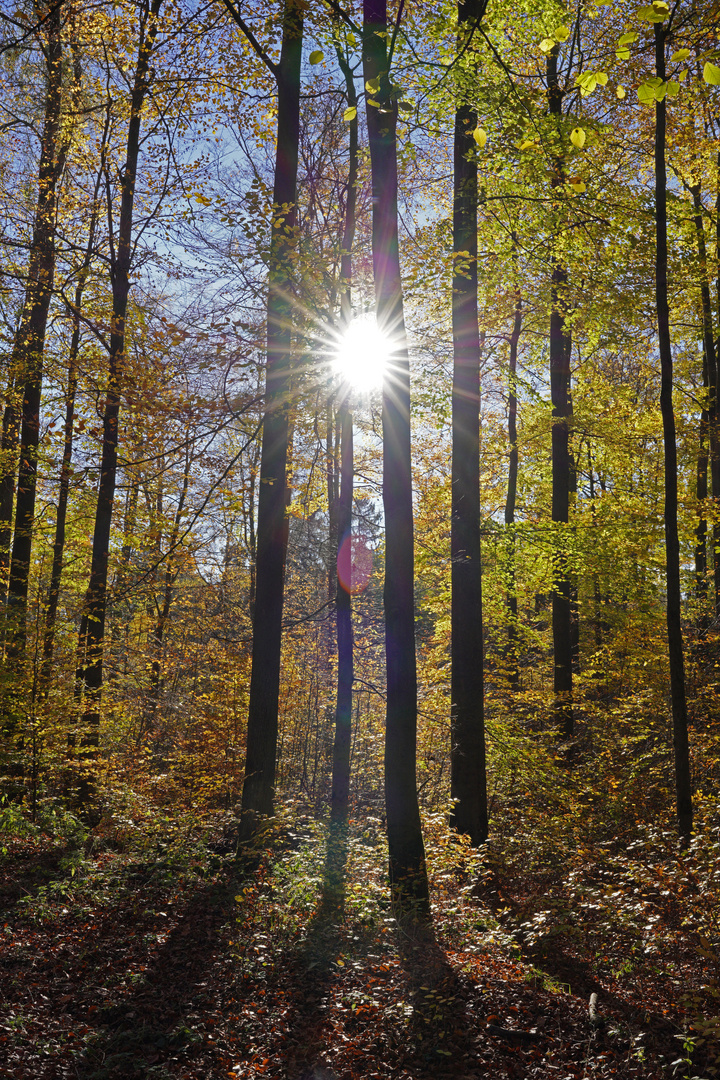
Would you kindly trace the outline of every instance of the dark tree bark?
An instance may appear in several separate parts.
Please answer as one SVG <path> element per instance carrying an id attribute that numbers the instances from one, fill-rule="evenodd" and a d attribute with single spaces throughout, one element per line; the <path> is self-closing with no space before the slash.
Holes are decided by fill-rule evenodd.
<path id="1" fill-rule="evenodd" d="M 22 406 L 11 405 L 2 441 L 10 459 L 14 459 L 20 419 L 20 451 L 14 533 L 8 585 L 8 659 L 19 659 L 25 651 L 28 583 L 34 521 L 40 410 L 45 335 L 55 272 L 55 234 L 57 203 L 57 183 L 63 168 L 64 152 L 60 143 L 62 102 L 62 3 L 50 8 L 44 23 L 45 39 L 43 46 L 47 69 L 44 121 L 39 163 L 38 198 L 32 238 L 25 304 L 11 359 L 11 370 L 22 387 Z M 13 474 L 4 476 L 1 504 L 4 537 L 9 545 L 9 524 L 12 507 Z"/>
<path id="2" fill-rule="evenodd" d="M 336 565 L 335 569 L 337 650 L 338 662 L 336 713 L 333 755 L 331 801 L 331 821 L 342 827 L 347 823 L 349 810 L 352 715 L 352 690 L 354 675 L 354 650 L 351 594 L 353 475 L 353 419 L 345 387 L 341 389 L 341 402 L 338 414 L 340 433 L 340 487 L 336 507 Z M 358 121 L 356 115 L 349 125 L 348 174 L 341 259 L 341 324 L 344 330 L 351 321 L 352 254 L 356 225 L 358 158 Z M 348 107 L 358 107 L 353 75 L 338 44 L 337 51 L 338 59 L 345 78 Z M 341 567 L 341 559 L 347 564 Z"/>
<path id="3" fill-rule="evenodd" d="M 567 267 L 561 257 L 553 253 L 552 262 L 549 358 L 553 415 L 552 438 L 552 521 L 558 525 L 553 576 L 552 607 L 555 712 L 559 734 L 569 739 L 574 732 L 573 702 L 571 583 L 567 565 L 563 525 L 568 524 L 571 464 L 569 448 L 571 335 L 567 320 L 569 279 Z M 557 45 L 548 56 L 547 65 L 549 115 L 559 118 L 562 114 L 563 93 L 558 82 L 557 61 L 558 49 Z M 563 160 L 556 155 L 552 180 L 553 189 L 561 188 L 565 181 Z"/>
<path id="4" fill-rule="evenodd" d="M 517 356 L 522 324 L 522 295 L 519 285 L 516 285 L 513 327 L 509 342 L 508 436 L 510 448 L 508 468 L 508 482 L 504 518 L 508 533 L 509 550 L 508 555 L 508 591 L 507 595 L 508 615 L 507 644 L 508 677 L 511 689 L 515 692 L 519 687 L 519 679 L 517 641 L 517 605 L 515 551 L 515 531 L 514 531 L 519 460 L 517 440 Z"/>
<path id="5" fill-rule="evenodd" d="M 292 365 L 291 339 L 296 241 L 296 209 L 300 122 L 300 84 L 304 3 L 300 0 L 285 0 L 283 8 L 281 55 L 276 65 L 266 56 L 232 0 L 224 0 L 227 9 L 276 80 L 278 113 L 267 309 L 267 364 L 257 523 L 257 548 L 253 626 L 253 646 L 249 701 L 246 767 L 242 798 L 242 835 L 248 840 L 255 834 L 260 818 L 273 815 L 277 749 L 282 623 L 287 535 L 287 470 L 290 433 L 290 400 Z"/>
<path id="6" fill-rule="evenodd" d="M 377 93 L 368 94 L 367 117 L 372 176 L 372 243 L 377 323 L 393 341 L 393 353 L 383 388 L 383 501 L 385 520 L 386 558 L 384 593 L 387 687 L 385 758 L 385 790 L 391 895 L 397 910 L 405 916 L 429 917 L 429 893 L 416 783 L 417 682 L 414 625 L 414 569 L 410 410 L 410 378 L 399 259 L 397 209 L 396 100 L 392 95 L 386 0 L 363 0 L 363 67 L 365 82 L 379 87 Z"/>
<path id="7" fill-rule="evenodd" d="M 116 243 L 111 250 L 110 272 L 112 292 L 112 317 L 107 387 L 103 413 L 103 439 L 89 581 L 85 602 L 85 615 L 79 641 L 80 669 L 85 692 L 82 744 L 91 749 L 99 744 L 100 704 L 103 675 L 103 658 L 110 538 L 116 483 L 120 411 L 125 360 L 125 329 L 132 263 L 133 216 L 143 107 L 149 87 L 149 64 L 158 28 L 157 16 L 163 0 L 152 0 L 151 4 L 141 11 L 140 37 L 132 90 L 126 149 L 126 160 L 120 178 L 121 201 Z M 90 785 L 83 783 L 80 792 L 81 801 L 87 803 L 91 795 Z M 110 201 L 109 175 L 106 182 Z"/>
<path id="8" fill-rule="evenodd" d="M 477 125 L 477 114 L 471 106 L 462 101 L 455 110 L 454 169 L 452 314 L 454 357 L 452 404 L 451 527 L 451 794 L 453 801 L 450 823 L 476 846 L 487 840 L 488 829 L 485 757 L 483 655 L 482 578 L 480 526 L 480 342 L 477 291 L 478 170 L 473 132 Z M 484 11 L 484 0 L 458 0 L 459 45 L 464 46 Z"/>
<path id="9" fill-rule="evenodd" d="M 683 845 L 688 845 L 692 830 L 693 811 L 692 807 L 681 611 L 680 555 L 677 516 L 678 498 L 676 429 L 672 397 L 673 371 L 668 295 L 667 192 L 665 149 L 666 127 L 666 99 L 656 102 L 655 165 L 656 267 L 656 299 L 661 378 L 660 404 L 663 424 L 665 494 L 664 515 L 666 555 L 667 622 L 673 725 L 678 832 Z M 654 26 L 656 73 L 659 78 L 666 80 L 665 54 L 666 28 L 657 22 Z"/>

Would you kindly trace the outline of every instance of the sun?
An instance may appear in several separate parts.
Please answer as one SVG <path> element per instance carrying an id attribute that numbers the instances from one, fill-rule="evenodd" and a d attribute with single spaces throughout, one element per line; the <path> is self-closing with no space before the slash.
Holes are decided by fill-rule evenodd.
<path id="1" fill-rule="evenodd" d="M 362 315 L 352 320 L 336 346 L 333 365 L 335 371 L 345 383 L 361 393 L 371 391 L 382 386 L 383 378 L 393 350 L 389 337 L 378 327 L 374 317 L 369 315 Z"/>

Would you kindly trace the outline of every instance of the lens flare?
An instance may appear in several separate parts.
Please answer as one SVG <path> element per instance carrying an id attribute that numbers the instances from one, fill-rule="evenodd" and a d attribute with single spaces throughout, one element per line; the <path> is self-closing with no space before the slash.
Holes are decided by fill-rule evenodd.
<path id="1" fill-rule="evenodd" d="M 360 593 L 366 588 L 372 572 L 372 553 L 362 538 L 352 535 L 347 535 L 343 540 L 338 553 L 337 566 L 338 578 L 341 585 L 350 595 L 356 595 Z"/>

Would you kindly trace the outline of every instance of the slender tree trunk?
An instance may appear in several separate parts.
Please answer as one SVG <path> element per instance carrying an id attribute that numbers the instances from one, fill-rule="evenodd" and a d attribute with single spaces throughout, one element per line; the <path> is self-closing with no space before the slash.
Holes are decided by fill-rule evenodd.
<path id="1" fill-rule="evenodd" d="M 190 465 L 189 442 L 183 477 L 170 535 L 163 584 L 163 601 L 158 613 L 154 629 L 151 637 L 153 654 L 151 664 L 149 694 L 149 705 L 146 711 L 144 730 L 152 730 L 155 726 L 162 687 L 162 669 L 164 636 L 169 618 L 174 586 L 178 571 L 177 566 L 178 558 L 175 552 L 178 543 L 189 485 Z M 189 441 L 190 435 L 189 430 L 186 435 Z"/>
<path id="2" fill-rule="evenodd" d="M 304 6 L 301 0 L 285 0 L 280 61 L 275 67 L 278 95 L 277 148 L 275 169 L 267 312 L 267 358 L 265 403 L 261 455 L 257 526 L 257 545 L 252 662 L 249 701 L 246 769 L 242 795 L 243 835 L 248 839 L 256 830 L 259 817 L 273 815 L 276 768 L 284 578 L 287 543 L 287 468 L 290 431 L 290 383 L 292 368 L 291 328 L 293 315 L 292 294 L 294 277 L 301 62 Z"/>
<path id="3" fill-rule="evenodd" d="M 708 622 L 706 605 L 707 599 L 707 506 L 708 484 L 708 438 L 709 416 L 705 403 L 709 397 L 709 377 L 707 355 L 707 350 L 704 344 L 703 353 L 703 386 L 705 395 L 699 423 L 699 439 L 696 475 L 697 521 L 695 533 L 695 591 L 698 608 L 697 622 L 700 629 L 706 628 Z"/>
<path id="4" fill-rule="evenodd" d="M 508 533 L 508 591 L 507 595 L 508 615 L 507 644 L 508 674 L 511 690 L 515 691 L 519 689 L 518 649 L 517 642 L 517 622 L 516 561 L 515 518 L 518 472 L 517 417 L 517 354 L 522 325 L 522 294 L 518 283 L 515 292 L 515 308 L 513 326 L 509 343 L 508 435 L 510 448 L 508 468 L 508 482 L 504 518 Z"/>
<path id="5" fill-rule="evenodd" d="M 703 348 L 703 379 L 708 399 L 708 407 L 701 417 L 701 452 L 698 462 L 698 470 L 701 469 L 703 453 L 705 478 L 704 483 L 705 499 L 707 495 L 707 480 L 708 454 L 703 449 L 705 432 L 709 434 L 710 454 L 710 475 L 713 511 L 713 540 L 712 544 L 715 593 L 715 615 L 720 614 L 720 523 L 717 519 L 720 508 L 720 432 L 718 428 L 718 366 L 715 340 L 713 330 L 713 316 L 700 184 L 692 187 L 695 233 L 698 256 L 699 284 L 701 300 Z M 705 518 L 706 504 L 699 503 L 700 516 L 698 527 L 703 532 L 703 556 L 707 528 Z M 699 470 L 698 475 L 698 486 L 703 485 Z"/>
<path id="6" fill-rule="evenodd" d="M 477 114 L 471 106 L 463 102 L 456 108 L 454 139 L 454 172 L 452 313 L 454 356 L 452 407 L 451 542 L 451 767 L 452 825 L 476 846 L 487 840 L 488 828 L 485 759 L 482 590 L 480 523 L 480 342 L 477 293 L 478 283 L 477 254 L 478 192 L 476 149 L 472 131 L 477 127 Z M 458 0 L 459 37 L 463 46 L 482 14 L 483 0 Z"/>
<path id="7" fill-rule="evenodd" d="M 12 535 L 12 519 L 16 482 L 20 416 L 18 396 L 18 373 L 10 369 L 4 407 L 0 445 L 0 460 L 2 472 L 0 476 L 0 605 L 5 606 L 7 595 Z M 5 629 L 3 628 L 3 642 L 5 638 Z"/>
<path id="8" fill-rule="evenodd" d="M 120 180 L 121 198 L 117 243 L 111 258 L 112 314 L 108 379 L 103 415 L 103 439 L 89 581 L 85 602 L 85 622 L 81 633 L 79 650 L 86 697 L 82 741 L 86 747 L 93 748 L 99 744 L 100 704 L 103 676 L 103 659 L 110 539 L 116 483 L 120 409 L 125 361 L 125 332 L 132 260 L 133 213 L 140 143 L 142 112 L 149 84 L 149 64 L 158 28 L 157 16 L 163 0 L 153 0 L 142 16 L 138 54 L 133 84 L 125 163 Z M 85 782 L 80 789 L 81 802 L 87 804 L 91 796 L 91 786 Z"/>
<path id="9" fill-rule="evenodd" d="M 570 466 L 569 439 L 570 399 L 569 395 L 571 338 L 567 321 L 568 311 L 568 270 L 561 257 L 553 252 L 552 259 L 550 332 L 550 376 L 553 411 L 552 442 L 552 521 L 558 526 L 553 576 L 552 609 L 555 712 L 558 729 L 563 738 L 571 738 L 574 730 L 573 708 L 571 583 L 568 571 L 564 526 L 569 520 Z M 548 57 L 547 68 L 549 114 L 559 119 L 562 114 L 563 94 L 558 82 L 556 46 Z M 554 189 L 561 187 L 565 182 L 563 158 L 556 157 L 552 185 Z"/>
<path id="10" fill-rule="evenodd" d="M 668 269 L 666 167 L 665 155 L 666 103 L 665 99 L 656 103 L 655 161 L 656 271 L 656 298 L 661 378 L 660 404 L 663 424 L 665 495 L 664 515 L 666 550 L 667 623 L 672 706 L 678 830 L 683 847 L 689 843 L 693 818 L 689 756 L 681 611 L 680 555 L 677 514 L 678 509 L 676 429 L 672 397 L 673 367 L 670 330 L 667 275 Z M 661 24 L 654 24 L 656 73 L 659 78 L 666 80 L 665 57 L 666 30 Z"/>
<path id="11" fill-rule="evenodd" d="M 333 755 L 331 804 L 331 821 L 341 826 L 346 824 L 349 812 L 350 771 L 352 727 L 352 690 L 354 675 L 354 650 L 351 589 L 352 569 L 353 441 L 353 419 L 345 387 L 341 389 L 341 403 L 338 414 L 340 433 L 340 490 L 336 505 L 336 564 L 335 568 L 337 653 L 338 657 L 336 716 Z M 352 253 L 356 226 L 358 155 L 358 121 L 356 115 L 349 125 L 348 177 L 341 259 L 341 326 L 346 329 L 351 320 Z M 348 107 L 358 107 L 353 75 L 338 44 L 337 51 L 338 59 L 345 78 Z"/>
<path id="12" fill-rule="evenodd" d="M 22 397 L 19 468 L 13 541 L 8 584 L 8 658 L 16 660 L 24 655 L 26 640 L 27 601 L 35 507 L 40 412 L 45 334 L 53 287 L 55 263 L 56 190 L 64 159 L 60 141 L 62 98 L 62 51 L 61 28 L 62 3 L 50 9 L 45 22 L 47 78 L 45 114 L 40 156 L 37 206 L 33 233 L 27 289 L 23 314 L 14 347 L 11 368 L 23 388 Z M 16 441 L 19 416 L 9 418 L 7 434 L 11 443 Z M 7 501 L 1 509 L 8 510 L 12 504 L 12 481 L 5 493 Z M 9 458 L 14 458 L 13 449 L 9 447 Z"/>
<path id="13" fill-rule="evenodd" d="M 351 585 L 352 575 L 352 509 L 353 487 L 353 420 L 351 412 L 345 401 L 340 409 L 341 425 L 341 483 L 337 517 L 338 533 L 336 584 L 336 617 L 338 664 L 336 718 L 333 754 L 331 809 L 331 821 L 341 824 L 347 821 L 349 809 L 350 764 L 352 704 L 352 689 L 354 673 Z"/>
<path id="14" fill-rule="evenodd" d="M 72 334 L 68 356 L 68 375 L 63 450 L 60 475 L 52 565 L 45 618 L 45 626 L 40 684 L 44 692 L 49 684 L 54 652 L 56 621 L 63 566 L 69 493 L 72 474 L 73 433 L 77 382 L 77 368 L 81 331 L 81 311 L 83 297 L 94 249 L 94 239 L 98 213 L 98 200 L 100 176 L 98 178 L 89 227 L 88 241 L 75 292 L 72 314 Z"/>
<path id="15" fill-rule="evenodd" d="M 417 682 L 414 625 L 414 567 L 410 411 L 410 378 L 399 259 L 397 212 L 397 167 L 396 144 L 397 104 L 390 97 L 388 30 L 386 0 L 363 0 L 363 69 L 365 81 L 378 86 L 377 93 L 368 94 L 367 116 L 373 193 L 372 244 L 377 319 L 379 328 L 393 340 L 393 355 L 383 388 L 383 501 L 385 520 L 386 558 L 384 592 L 387 686 L 385 758 L 385 790 L 391 895 L 398 912 L 423 918 L 429 916 L 429 893 L 416 783 Z"/>

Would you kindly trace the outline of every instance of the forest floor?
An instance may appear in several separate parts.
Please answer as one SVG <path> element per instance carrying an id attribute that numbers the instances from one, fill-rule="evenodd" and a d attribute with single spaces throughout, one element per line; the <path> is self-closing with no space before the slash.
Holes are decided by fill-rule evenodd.
<path id="1" fill-rule="evenodd" d="M 573 874 L 519 874 L 512 860 L 454 849 L 439 815 L 427 825 L 433 892 L 434 931 L 414 940 L 397 925 L 387 905 L 381 821 L 365 816 L 341 852 L 344 880 L 341 896 L 328 889 L 326 829 L 311 820 L 275 831 L 251 867 L 240 868 L 233 854 L 170 823 L 133 844 L 108 835 L 64 845 L 38 828 L 0 840 L 0 1075 L 24 1080 L 265 1077 L 292 1080 L 495 1078 L 716 1077 L 720 1058 L 717 959 L 695 924 L 689 929 L 672 857 L 635 859 L 633 880 L 627 880 L 627 855 L 585 853 Z M 688 895 L 702 895 L 701 866 L 681 869 Z M 597 993 L 598 1019 L 593 1024 L 589 1009 L 590 994 Z"/>

